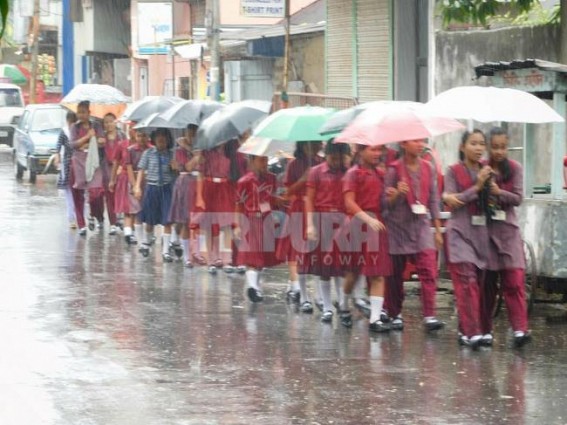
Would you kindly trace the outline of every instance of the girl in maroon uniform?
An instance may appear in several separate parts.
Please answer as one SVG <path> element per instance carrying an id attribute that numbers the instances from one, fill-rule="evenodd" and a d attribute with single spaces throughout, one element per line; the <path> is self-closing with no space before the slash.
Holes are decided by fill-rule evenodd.
<path id="1" fill-rule="evenodd" d="M 373 332 L 386 332 L 390 331 L 390 325 L 379 319 L 384 302 L 385 286 L 385 277 L 391 275 L 391 264 L 388 252 L 388 238 L 385 226 L 382 221 L 381 200 L 384 189 L 383 172 L 377 167 L 381 151 L 380 146 L 358 146 L 358 164 L 350 168 L 343 179 L 343 193 L 346 212 L 352 217 L 350 225 L 350 240 L 351 262 L 349 270 L 345 273 L 344 295 L 341 307 L 341 323 L 347 327 L 352 327 L 352 317 L 350 313 L 350 301 L 353 288 L 357 281 L 359 274 L 366 275 L 370 285 L 370 315 L 369 330 Z"/>
<path id="2" fill-rule="evenodd" d="M 523 197 L 523 174 L 521 165 L 507 157 L 508 149 L 508 135 L 502 128 L 493 128 L 490 133 L 489 144 L 490 159 L 489 164 L 493 173 L 490 183 L 491 204 L 493 209 L 491 218 L 488 223 L 488 229 L 490 248 L 486 276 L 481 292 L 481 320 L 483 337 L 481 343 L 488 346 L 492 345 L 492 316 L 495 306 L 497 291 L 496 282 L 500 276 L 500 282 L 511 326 L 514 333 L 514 345 L 519 348 L 531 339 L 528 329 L 527 309 L 525 295 L 525 258 L 522 239 L 516 214 L 515 208 L 521 204 Z"/>
<path id="3" fill-rule="evenodd" d="M 492 172 L 490 167 L 482 165 L 480 161 L 486 150 L 485 136 L 479 129 L 472 132 L 465 132 L 462 138 L 460 153 L 461 162 L 449 167 L 445 175 L 443 200 L 453 211 L 447 226 L 446 235 L 448 266 L 453 283 L 458 312 L 460 333 L 459 343 L 477 350 L 481 343 L 482 333 L 480 317 L 480 287 L 487 264 L 488 245 L 487 216 L 487 198 L 486 183 Z"/>
<path id="4" fill-rule="evenodd" d="M 329 140 L 325 146 L 326 161 L 310 169 L 307 180 L 307 188 L 305 202 L 305 208 L 307 215 L 307 238 L 316 244 L 314 249 L 304 253 L 299 275 L 312 274 L 319 277 L 319 293 L 322 297 L 323 309 L 322 322 L 332 322 L 333 313 L 330 280 L 332 276 L 337 283 L 337 287 L 341 288 L 343 272 L 341 261 L 341 251 L 348 250 L 344 229 L 346 225 L 345 220 L 344 200 L 341 191 L 336 189 L 342 187 L 342 180 L 347 170 L 345 157 L 350 151 L 349 146 L 345 144 L 336 144 Z M 306 309 L 304 303 L 310 303 L 304 287 L 301 295 L 302 309 Z M 340 303 L 341 296 L 340 291 L 336 296 Z M 341 248 L 341 241 L 345 242 Z"/>
<path id="5" fill-rule="evenodd" d="M 290 287 L 287 294 L 288 301 L 295 303 L 303 303 L 301 310 L 310 314 L 313 310 L 307 298 L 301 298 L 301 293 L 307 294 L 305 274 L 300 280 L 298 274 L 297 260 L 301 255 L 300 251 L 304 248 L 297 246 L 304 240 L 306 229 L 305 202 L 307 177 L 311 167 L 319 164 L 324 161 L 318 155 L 323 143 L 319 141 L 302 141 L 296 143 L 296 149 L 294 153 L 295 159 L 288 164 L 283 182 L 286 187 L 285 198 L 290 202 L 284 227 L 286 236 L 279 239 L 278 258 L 282 261 L 287 261 L 289 272 L 289 283 Z M 299 237 L 293 235 L 301 235 Z"/>
<path id="6" fill-rule="evenodd" d="M 270 267 L 277 264 L 275 253 L 275 232 L 271 210 L 275 203 L 276 176 L 267 170 L 268 160 L 265 156 L 250 156 L 251 170 L 238 181 L 237 188 L 236 216 L 233 225 L 234 238 L 239 241 L 239 262 L 248 267 L 246 271 L 247 287 L 247 294 L 251 302 L 259 302 L 263 300 L 260 282 L 261 278 L 261 270 L 266 267 Z"/>
<path id="7" fill-rule="evenodd" d="M 115 199 L 115 212 L 124 214 L 124 234 L 125 240 L 128 245 L 133 245 L 142 240 L 142 223 L 136 216 L 141 210 L 141 205 L 138 199 L 134 195 L 134 191 L 138 171 L 138 163 L 144 151 L 151 146 L 149 142 L 149 137 L 142 131 L 136 131 L 134 144 L 129 145 L 123 144 L 116 156 L 111 180 L 109 186 L 110 190 L 114 191 Z M 133 228 L 137 229 L 134 236 Z"/>

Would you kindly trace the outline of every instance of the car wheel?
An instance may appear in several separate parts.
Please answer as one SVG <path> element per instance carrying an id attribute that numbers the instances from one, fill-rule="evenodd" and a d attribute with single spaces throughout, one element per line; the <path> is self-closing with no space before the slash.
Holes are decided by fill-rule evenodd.
<path id="1" fill-rule="evenodd" d="M 14 170 L 15 174 L 15 178 L 18 180 L 22 180 L 24 171 L 24 169 L 18 161 L 15 154 L 13 156 Z"/>

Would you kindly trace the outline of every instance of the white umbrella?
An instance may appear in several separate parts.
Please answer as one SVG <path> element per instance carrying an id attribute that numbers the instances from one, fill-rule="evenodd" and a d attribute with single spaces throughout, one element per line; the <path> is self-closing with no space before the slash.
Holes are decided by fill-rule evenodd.
<path id="1" fill-rule="evenodd" d="M 157 112 L 150 115 L 146 118 L 138 122 L 134 127 L 134 129 L 161 128 L 159 127 L 168 128 L 168 122 L 161 118 L 160 113 Z"/>
<path id="2" fill-rule="evenodd" d="M 183 99 L 175 96 L 147 96 L 140 100 L 132 103 L 131 103 L 126 109 L 120 119 L 122 122 L 131 121 L 140 121 L 146 118 L 153 113 L 160 113 L 164 112 L 172 106 L 179 102 L 183 101 Z"/>
<path id="3" fill-rule="evenodd" d="M 101 104 L 108 105 L 128 103 L 132 100 L 119 90 L 109 85 L 93 84 L 79 84 L 72 89 L 60 102 L 64 104 L 75 104 L 87 100 L 91 102 L 91 104 Z"/>
<path id="4" fill-rule="evenodd" d="M 288 158 L 291 157 L 295 148 L 295 143 L 291 143 L 287 141 L 267 138 L 251 136 L 240 147 L 238 151 L 244 154 L 250 155 L 272 157 L 284 157 Z"/>
<path id="5" fill-rule="evenodd" d="M 527 92 L 515 89 L 475 86 L 465 86 L 451 89 L 440 94 L 426 104 L 426 110 L 433 115 L 486 122 L 502 121 L 507 122 L 532 123 L 564 122 L 564 118 L 559 115 L 556 111 L 539 98 Z"/>

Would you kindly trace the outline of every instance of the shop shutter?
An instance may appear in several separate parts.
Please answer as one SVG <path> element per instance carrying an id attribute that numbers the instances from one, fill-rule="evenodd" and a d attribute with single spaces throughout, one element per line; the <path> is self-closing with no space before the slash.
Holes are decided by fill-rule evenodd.
<path id="1" fill-rule="evenodd" d="M 327 6 L 326 52 L 327 59 L 326 82 L 326 93 L 333 96 L 353 96 L 353 60 L 352 62 L 353 47 L 352 0 L 329 0 Z"/>

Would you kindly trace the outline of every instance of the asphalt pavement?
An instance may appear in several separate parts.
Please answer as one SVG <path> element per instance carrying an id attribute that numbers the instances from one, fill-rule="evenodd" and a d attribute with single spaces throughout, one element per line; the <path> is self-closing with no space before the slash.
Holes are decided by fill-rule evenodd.
<path id="1" fill-rule="evenodd" d="M 497 319 L 494 348 L 473 352 L 457 345 L 456 320 L 451 294 L 439 291 L 439 316 L 448 326 L 433 336 L 425 333 L 421 325 L 419 302 L 411 283 L 405 309 L 406 330 L 385 335 L 369 335 L 366 320 L 357 314 L 353 329 L 343 329 L 336 318 L 331 325 L 319 323 L 319 313 L 304 315 L 285 303 L 286 275 L 283 267 L 266 272 L 265 302 L 252 306 L 245 297 L 243 276 L 211 275 L 203 268 L 187 269 L 179 262 L 164 265 L 157 254 L 145 259 L 125 244 L 121 235 L 108 236 L 108 227 L 81 237 L 67 226 L 64 201 L 55 187 L 55 176 L 39 176 L 35 185 L 15 180 L 9 150 L 0 151 L 0 425 L 99 425 L 320 424 L 539 424 L 567 424 L 567 326 L 564 305 L 536 306 L 530 321 L 534 342 L 520 350 L 510 348 L 506 312 Z"/>

